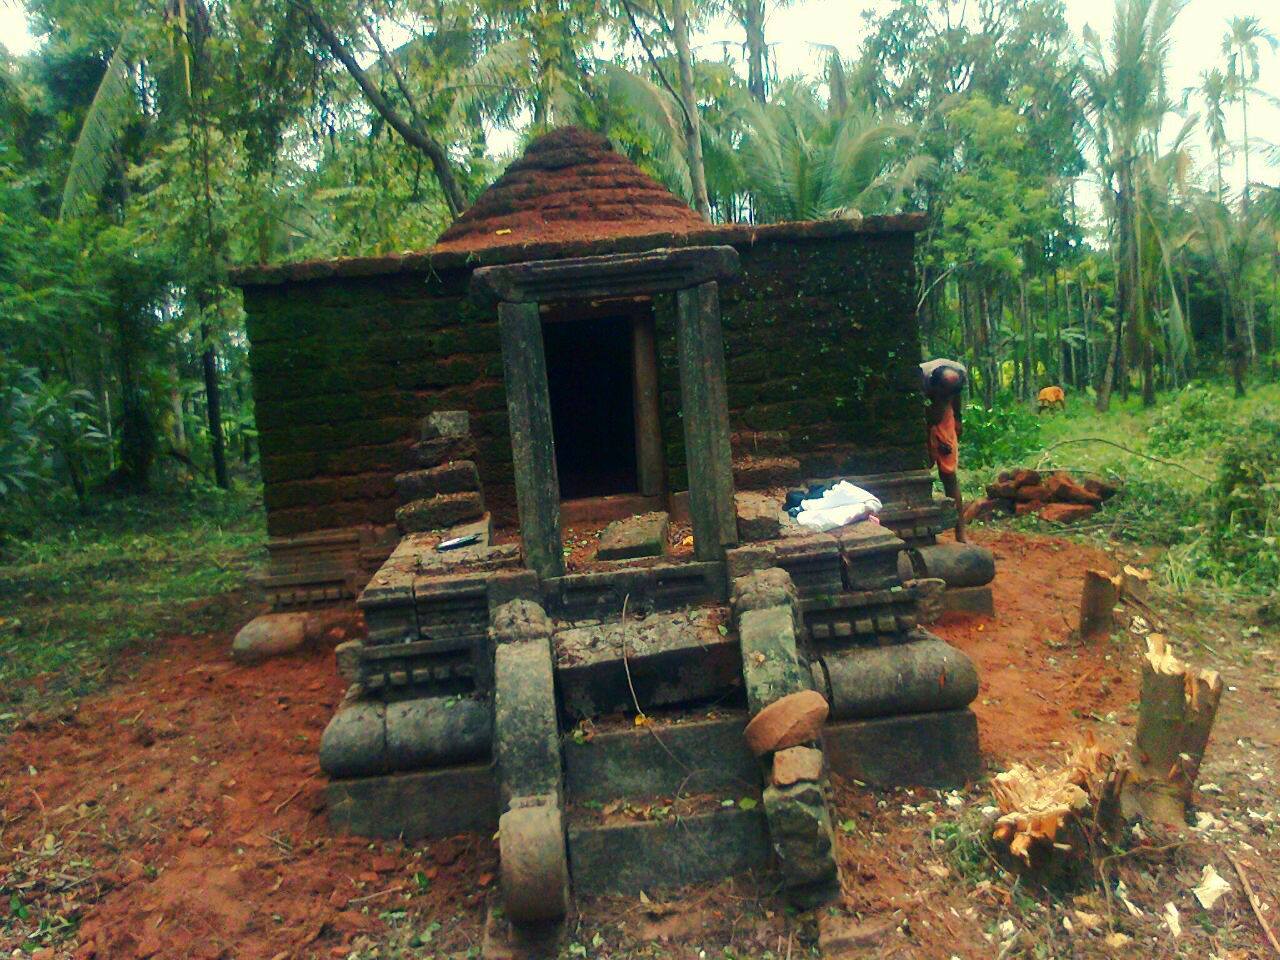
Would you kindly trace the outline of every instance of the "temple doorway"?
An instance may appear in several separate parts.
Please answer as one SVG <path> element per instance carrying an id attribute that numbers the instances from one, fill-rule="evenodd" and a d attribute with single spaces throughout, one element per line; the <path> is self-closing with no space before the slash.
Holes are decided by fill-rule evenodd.
<path id="1" fill-rule="evenodd" d="M 543 314 L 543 336 L 557 468 L 562 499 L 569 500 L 639 494 L 651 496 L 661 493 L 661 444 L 657 418 L 656 373 L 651 305 L 647 301 L 609 304 L 565 304 Z"/>

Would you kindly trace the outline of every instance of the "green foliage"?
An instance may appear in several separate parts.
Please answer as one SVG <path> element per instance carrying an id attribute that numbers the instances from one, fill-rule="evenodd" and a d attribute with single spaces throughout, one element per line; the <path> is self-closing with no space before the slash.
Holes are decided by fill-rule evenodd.
<path id="1" fill-rule="evenodd" d="M 1230 406 L 1230 396 L 1224 388 L 1198 381 L 1185 387 L 1157 409 L 1147 432 L 1150 448 L 1158 454 L 1175 455 L 1212 447 L 1225 438 L 1227 432 L 1223 411 Z"/>
<path id="2" fill-rule="evenodd" d="M 1224 449 L 1218 477 L 1210 490 L 1213 528 L 1208 541 L 1210 558 L 1219 562 L 1236 577 L 1271 592 L 1280 581 L 1280 418 L 1255 418 L 1246 428 L 1236 432 Z"/>
<path id="3" fill-rule="evenodd" d="M 1041 448 L 1040 419 L 1024 404 L 1017 401 L 1007 394 L 1000 394 L 994 406 L 987 408 L 977 402 L 971 402 L 964 411 L 961 444 L 961 466 L 971 468 L 1000 467 L 1018 465 Z"/>

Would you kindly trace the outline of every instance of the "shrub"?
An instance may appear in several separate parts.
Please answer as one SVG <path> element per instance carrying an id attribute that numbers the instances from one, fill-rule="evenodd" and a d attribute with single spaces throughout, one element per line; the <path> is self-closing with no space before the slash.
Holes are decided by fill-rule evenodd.
<path id="1" fill-rule="evenodd" d="M 1006 395 L 997 396 L 994 407 L 988 408 L 973 402 L 964 411 L 961 447 L 961 464 L 974 467 L 1007 466 L 1021 463 L 1027 457 L 1041 449 L 1040 420 L 1027 406 Z"/>
<path id="2" fill-rule="evenodd" d="M 1272 591 L 1280 580 L 1280 419 L 1260 417 L 1252 421 L 1247 431 L 1238 431 L 1225 445 L 1217 479 L 1210 489 L 1212 526 L 1207 539 L 1208 554 L 1203 561 L 1220 564 L 1245 584 Z"/>
<path id="3" fill-rule="evenodd" d="M 1231 399 L 1225 389 L 1200 383 L 1193 383 L 1179 391 L 1175 398 L 1158 409 L 1148 430 L 1149 447 L 1155 452 L 1166 456 L 1184 454 L 1193 450 L 1214 446 L 1224 435 L 1224 411 L 1232 407 Z"/>

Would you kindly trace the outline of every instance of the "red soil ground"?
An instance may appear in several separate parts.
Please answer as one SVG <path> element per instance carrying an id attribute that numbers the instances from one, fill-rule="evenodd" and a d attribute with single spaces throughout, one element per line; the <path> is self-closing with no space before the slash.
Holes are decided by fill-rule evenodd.
<path id="1" fill-rule="evenodd" d="M 229 636 L 174 637 L 136 665 L 137 676 L 65 716 L 29 723 L 13 734 L 0 761 L 0 886 L 16 891 L 32 914 L 83 917 L 75 956 L 117 960 L 152 957 L 267 958 L 346 956 L 354 938 L 379 931 L 383 910 L 406 909 L 423 918 L 455 918 L 478 939 L 484 898 L 496 881 L 493 838 L 470 837 L 412 846 L 335 837 L 327 829 L 317 753 L 320 734 L 343 694 L 329 651 L 242 668 L 228 660 Z M 981 534 L 998 558 L 995 620 L 951 619 L 936 630 L 975 658 L 983 681 L 976 708 L 984 749 L 994 764 L 1061 752 L 1054 744 L 1095 725 L 1121 739 L 1114 725 L 1096 722 L 1136 700 L 1135 664 L 1108 646 L 1084 648 L 1068 641 L 1084 568 L 1109 564 L 1104 554 L 1068 542 L 1008 533 Z M 885 901 L 911 880 L 883 872 L 870 849 L 844 852 L 858 904 Z M 875 817 L 875 797 L 862 792 L 842 814 Z"/>

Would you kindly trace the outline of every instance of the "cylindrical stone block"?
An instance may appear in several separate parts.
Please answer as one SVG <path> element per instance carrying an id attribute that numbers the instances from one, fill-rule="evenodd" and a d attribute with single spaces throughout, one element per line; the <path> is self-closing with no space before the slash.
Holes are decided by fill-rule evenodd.
<path id="1" fill-rule="evenodd" d="M 378 774 L 387 772 L 385 706 L 381 701 L 353 701 L 340 709 L 331 719 L 322 736 L 319 755 L 321 769 L 332 778 Z"/>
<path id="2" fill-rule="evenodd" d="M 568 900 L 568 869 L 562 816 L 553 795 L 522 799 L 499 818 L 499 834 L 501 882 L 505 910 L 508 917 L 518 923 L 558 920 L 566 914 Z"/>
<path id="3" fill-rule="evenodd" d="M 943 579 L 948 587 L 965 587 L 982 586 L 991 582 L 995 576 L 995 565 L 993 553 L 985 548 L 971 544 L 951 543 L 942 543 L 917 547 L 916 553 L 924 568 L 918 576 Z"/>
<path id="4" fill-rule="evenodd" d="M 386 738 L 389 767 L 394 770 L 410 770 L 457 763 L 485 756 L 489 753 L 492 737 L 492 713 L 489 703 L 469 698 L 430 697 L 402 701 L 386 705 Z"/>
<path id="5" fill-rule="evenodd" d="M 973 701 L 978 691 L 978 675 L 972 662 L 964 653 L 937 637 L 926 634 L 924 638 L 890 646 L 857 648 L 827 654 L 814 667 L 814 679 L 820 691 L 825 690 L 831 709 L 831 720 L 867 718 L 963 708 Z"/>
<path id="6" fill-rule="evenodd" d="M 322 771 L 335 778 L 372 775 L 460 763 L 487 755 L 492 741 L 492 715 L 488 703 L 468 698 L 435 697 L 414 699 L 385 704 L 380 701 L 353 701 L 339 710 L 327 726 L 321 741 L 320 760 Z"/>

